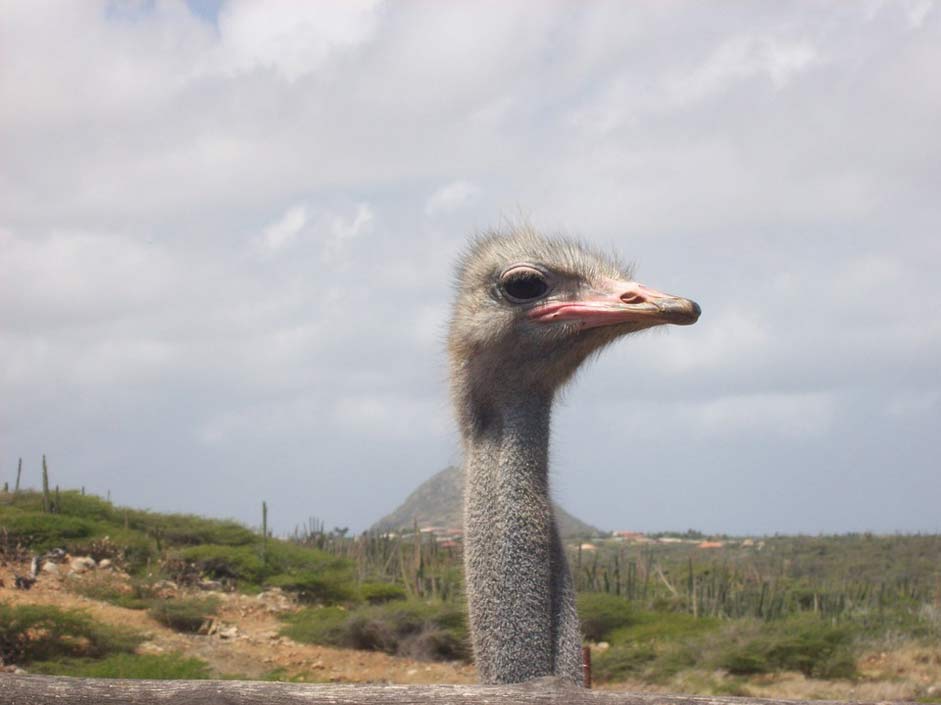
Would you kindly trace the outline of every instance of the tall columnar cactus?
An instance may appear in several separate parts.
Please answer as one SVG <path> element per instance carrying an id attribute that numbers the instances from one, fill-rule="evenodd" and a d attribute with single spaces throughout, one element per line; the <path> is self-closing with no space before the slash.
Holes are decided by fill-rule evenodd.
<path id="1" fill-rule="evenodd" d="M 263 537 L 262 552 L 262 560 L 264 564 L 267 564 L 268 552 L 268 538 L 267 515 L 267 505 L 264 500 L 262 503 L 262 533 Z"/>
<path id="2" fill-rule="evenodd" d="M 14 489 L 14 495 L 18 494 L 20 486 L 21 475 L 22 471 L 22 458 L 19 458 L 18 467 L 15 486 Z"/>
<path id="3" fill-rule="evenodd" d="M 52 506 L 49 487 L 47 462 L 45 454 L 42 455 L 42 480 L 43 502 L 43 512 L 47 513 L 51 512 Z"/>

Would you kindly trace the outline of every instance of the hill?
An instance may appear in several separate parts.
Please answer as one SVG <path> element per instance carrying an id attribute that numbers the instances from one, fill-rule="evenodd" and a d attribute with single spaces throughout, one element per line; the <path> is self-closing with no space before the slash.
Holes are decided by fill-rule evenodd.
<path id="1" fill-rule="evenodd" d="M 434 475 L 413 491 L 399 507 L 373 524 L 370 531 L 387 532 L 411 528 L 416 521 L 421 526 L 433 526 L 451 529 L 459 529 L 462 525 L 462 506 L 463 472 L 461 468 L 449 467 Z M 599 536 L 601 531 L 573 516 L 554 502 L 554 508 L 560 532 L 563 537 L 586 536 Z"/>

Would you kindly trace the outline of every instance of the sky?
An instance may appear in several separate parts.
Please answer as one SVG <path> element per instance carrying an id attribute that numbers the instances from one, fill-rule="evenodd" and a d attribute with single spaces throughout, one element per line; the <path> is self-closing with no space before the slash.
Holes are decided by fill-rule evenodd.
<path id="1" fill-rule="evenodd" d="M 704 312 L 697 326 L 650 331 L 621 341 L 580 373 L 554 410 L 551 479 L 556 498 L 573 514 L 606 530 L 697 530 L 738 534 L 941 531 L 941 294 L 941 3 L 930 0 L 840 2 L 447 2 L 44 2 L 0 3 L 0 481 L 12 482 L 22 456 L 25 485 L 38 486 L 43 452 L 54 484 L 97 492 L 125 505 L 229 517 L 257 526 L 265 499 L 274 530 L 284 533 L 312 517 L 359 532 L 400 503 L 418 484 L 461 457 L 448 396 L 444 346 L 455 259 L 473 234 L 526 221 L 546 233 L 578 236 L 634 262 L 639 282 L 699 301 Z"/>

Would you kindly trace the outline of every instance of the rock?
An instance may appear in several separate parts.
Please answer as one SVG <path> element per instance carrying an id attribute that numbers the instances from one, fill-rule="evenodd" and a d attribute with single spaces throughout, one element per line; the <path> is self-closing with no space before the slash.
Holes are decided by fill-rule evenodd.
<path id="1" fill-rule="evenodd" d="M 233 625 L 228 625 L 218 629 L 217 634 L 220 639 L 233 639 L 237 638 L 239 634 L 237 626 Z"/>
<path id="2" fill-rule="evenodd" d="M 82 557 L 77 557 L 72 559 L 70 563 L 70 571 L 73 573 L 80 574 L 86 572 L 86 571 L 95 569 L 97 565 L 93 558 L 86 556 Z"/>
<path id="3" fill-rule="evenodd" d="M 60 570 L 58 564 L 49 562 L 42 564 L 42 572 L 47 573 L 51 575 L 58 576 L 60 575 Z"/>
<path id="4" fill-rule="evenodd" d="M 99 561 L 98 564 L 98 569 L 108 569 L 112 568 L 113 562 L 109 559 L 106 558 Z"/>
<path id="5" fill-rule="evenodd" d="M 44 554 L 40 557 L 40 560 L 58 563 L 64 562 L 68 556 L 67 552 L 61 548 L 54 548 Z"/>
<path id="6" fill-rule="evenodd" d="M 14 588 L 22 590 L 29 590 L 36 581 L 34 577 L 14 575 Z"/>
<path id="7" fill-rule="evenodd" d="M 147 654 L 161 654 L 165 652 L 165 649 L 160 645 L 153 642 L 143 642 L 137 649 L 138 653 Z"/>
<path id="8" fill-rule="evenodd" d="M 205 580 L 200 580 L 197 586 L 200 590 L 209 591 L 223 591 L 223 584 L 219 581 L 211 580 L 203 579 Z"/>
<path id="9" fill-rule="evenodd" d="M 175 596 L 179 589 L 176 583 L 169 580 L 161 580 L 153 584 L 153 591 L 156 596 L 162 598 L 172 597 Z"/>
<path id="10" fill-rule="evenodd" d="M 256 599 L 264 605 L 267 612 L 280 612 L 292 610 L 295 605 L 294 600 L 286 594 L 279 588 L 271 588 L 257 595 Z"/>

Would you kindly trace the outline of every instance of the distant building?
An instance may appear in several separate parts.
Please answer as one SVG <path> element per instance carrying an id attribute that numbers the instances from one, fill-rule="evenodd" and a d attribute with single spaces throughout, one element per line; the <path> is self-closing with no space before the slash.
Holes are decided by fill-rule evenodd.
<path id="1" fill-rule="evenodd" d="M 719 541 L 703 541 L 697 544 L 697 548 L 704 549 L 712 549 L 721 548 L 725 545 Z"/>

